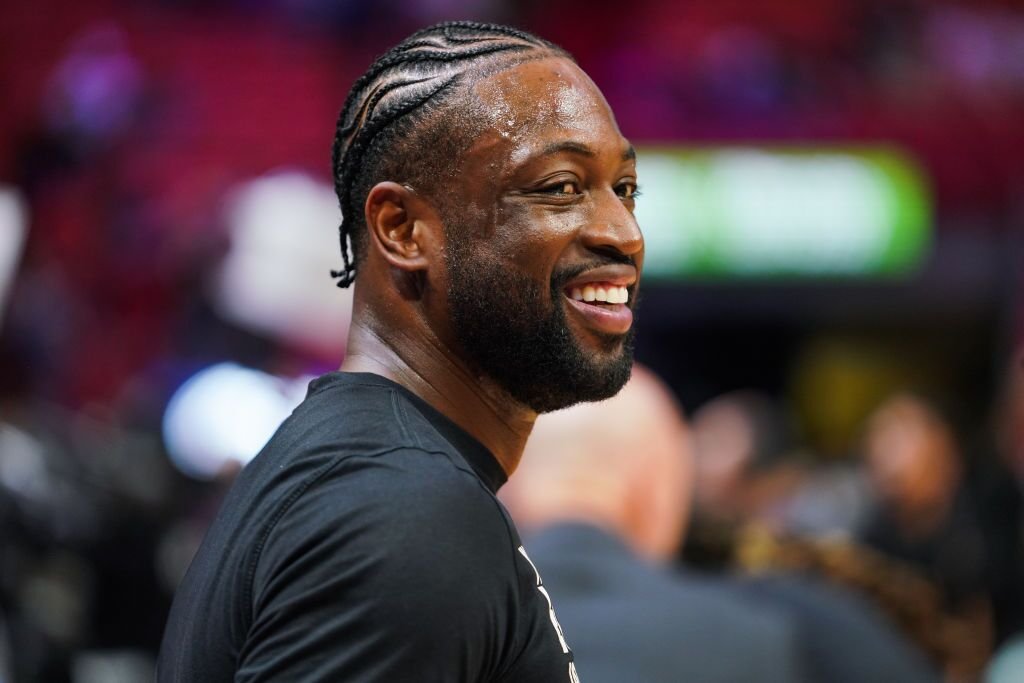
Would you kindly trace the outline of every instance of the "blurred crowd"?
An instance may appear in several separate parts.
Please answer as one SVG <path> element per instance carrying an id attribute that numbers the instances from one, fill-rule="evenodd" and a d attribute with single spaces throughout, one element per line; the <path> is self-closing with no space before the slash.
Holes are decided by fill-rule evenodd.
<path id="1" fill-rule="evenodd" d="M 586 404 L 540 418 L 519 469 L 502 493 L 554 595 L 564 628 L 575 635 L 580 672 L 598 681 L 626 680 L 631 666 L 640 680 L 919 681 L 1019 681 L 1019 642 L 1024 624 L 1024 540 L 1020 480 L 1009 474 L 1020 454 L 1021 373 L 1009 387 L 998 423 L 999 448 L 993 453 L 969 453 L 950 414 L 924 396 L 904 391 L 885 398 L 865 421 L 857 460 L 836 467 L 816 466 L 801 449 L 784 403 L 748 390 L 719 395 L 685 420 L 669 388 L 644 368 L 638 368 L 622 394 L 602 404 Z M 778 622 L 759 631 L 750 615 L 759 608 Z M 743 658 L 729 656 L 740 642 L 746 647 Z"/>
<path id="2" fill-rule="evenodd" d="M 326 310 L 344 312 L 347 301 L 330 288 L 338 219 L 329 209 L 307 217 L 299 206 L 318 204 L 329 181 L 329 150 L 338 108 L 351 81 L 383 46 L 429 22 L 458 17 L 517 23 L 569 48 L 606 94 L 624 131 L 634 142 L 885 141 L 913 151 L 934 183 L 939 231 L 973 231 L 998 244 L 1021 227 L 1024 170 L 1024 8 L 1018 2 L 822 1 L 731 3 L 712 0 L 564 3 L 500 0 L 425 0 L 419 3 L 288 0 L 189 2 L 182 0 L 43 0 L 0 7 L 0 191 L 24 211 L 0 229 L 25 232 L 8 270 L 0 257 L 0 681 L 149 681 L 170 597 L 223 493 L 248 453 L 230 453 L 195 479 L 169 459 L 164 413 L 178 388 L 201 369 L 226 361 L 289 380 L 335 369 L 344 353 L 344 325 L 319 308 L 301 309 L 307 281 L 331 295 Z M 819 602 L 858 601 L 850 622 L 889 639 L 882 648 L 909 669 L 955 681 L 1013 681 L 1015 639 L 1024 631 L 1024 322 L 1020 303 L 989 335 L 992 373 L 982 405 L 958 405 L 956 386 L 891 386 L 874 404 L 838 457 L 817 452 L 787 391 L 707 391 L 675 418 L 681 486 L 664 494 L 662 510 L 674 511 L 656 551 L 638 553 L 647 561 L 688 567 L 688 582 L 739 576 L 763 581 L 703 589 L 701 609 L 735 611 L 753 633 L 776 617 L 746 614 L 750 605 L 773 603 L 773 614 L 804 598 L 768 576 L 809 577 L 844 596 Z M 775 644 L 781 668 L 821 673 L 842 660 L 841 645 Z M 714 387 L 713 378 L 692 375 L 660 390 L 664 406 L 686 392 L 681 382 Z M 308 222 L 323 226 L 310 255 L 291 251 Z M 624 481 L 652 485 L 610 456 L 590 465 L 624 473 Z M 822 624 L 788 614 L 797 644 Z M 583 478 L 594 491 L 636 496 L 603 480 Z M 278 199 L 245 204 L 271 178 Z M 250 233 L 238 226 L 253 213 L 271 221 Z M 268 253 L 252 267 L 234 268 L 259 249 Z M 631 430 L 632 452 L 644 450 L 643 430 Z M 1024 267 L 1010 265 L 1020 302 Z M 650 367 L 671 366 L 665 358 L 640 356 Z"/>
<path id="3" fill-rule="evenodd" d="M 918 393 L 901 391 L 884 398 L 865 420 L 855 459 L 825 467 L 803 452 L 781 403 L 749 391 L 720 395 L 694 413 L 692 425 L 695 445 L 695 520 L 683 554 L 684 561 L 711 569 L 738 568 L 751 572 L 786 570 L 815 575 L 866 597 L 940 666 L 950 680 L 973 680 L 984 668 L 994 648 L 1024 630 L 1024 533 L 1021 494 L 1024 482 L 1014 472 L 1020 458 L 1020 371 L 1016 368 L 990 439 L 969 443 L 950 410 Z"/>

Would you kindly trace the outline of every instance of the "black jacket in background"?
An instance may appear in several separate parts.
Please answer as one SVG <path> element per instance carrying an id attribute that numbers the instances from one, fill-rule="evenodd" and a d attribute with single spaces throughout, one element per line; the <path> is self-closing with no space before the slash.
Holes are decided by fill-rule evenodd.
<path id="1" fill-rule="evenodd" d="M 621 540 L 595 527 L 577 523 L 555 525 L 527 538 L 526 545 L 552 595 L 560 620 L 572 642 L 581 681 L 585 683 L 740 683 L 804 683 L 810 680 L 803 676 L 793 623 L 770 610 L 752 606 L 718 580 L 676 575 L 671 570 L 648 563 L 634 554 Z"/>

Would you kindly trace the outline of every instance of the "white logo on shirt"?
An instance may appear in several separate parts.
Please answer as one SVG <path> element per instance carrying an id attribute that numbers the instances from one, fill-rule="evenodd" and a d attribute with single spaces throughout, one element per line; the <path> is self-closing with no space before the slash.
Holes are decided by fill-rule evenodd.
<path id="1" fill-rule="evenodd" d="M 523 546 L 519 546 L 518 550 L 534 570 L 536 578 L 536 586 L 547 602 L 549 618 L 554 628 L 560 643 L 563 653 L 567 655 L 570 651 L 564 636 L 564 633 L 557 619 L 550 596 L 543 584 L 539 571 L 527 554 Z M 571 683 L 579 683 L 579 679 L 573 662 L 569 662 L 569 675 Z"/>

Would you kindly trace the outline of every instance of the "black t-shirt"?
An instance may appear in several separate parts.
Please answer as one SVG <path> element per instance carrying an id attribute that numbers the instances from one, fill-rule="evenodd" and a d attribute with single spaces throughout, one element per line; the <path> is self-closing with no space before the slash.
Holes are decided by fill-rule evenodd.
<path id="1" fill-rule="evenodd" d="M 528 681 L 564 683 L 577 680 L 571 655 L 539 576 L 523 549 L 512 521 L 494 495 L 506 475 L 487 449 L 411 392 L 377 375 L 335 372 L 311 382 L 309 394 L 262 451 L 239 475 L 177 592 L 163 641 L 157 671 L 159 683 L 239 681 Z"/>

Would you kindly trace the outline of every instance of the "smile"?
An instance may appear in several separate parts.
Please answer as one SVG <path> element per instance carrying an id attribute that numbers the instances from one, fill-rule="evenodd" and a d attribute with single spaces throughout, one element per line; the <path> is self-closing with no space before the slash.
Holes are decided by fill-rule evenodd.
<path id="1" fill-rule="evenodd" d="M 626 305 L 629 298 L 629 292 L 625 286 L 604 282 L 592 282 L 585 285 L 567 288 L 565 295 L 570 307 L 581 315 L 587 327 L 601 333 L 615 335 L 625 334 L 631 327 L 633 320 L 632 310 Z"/>

